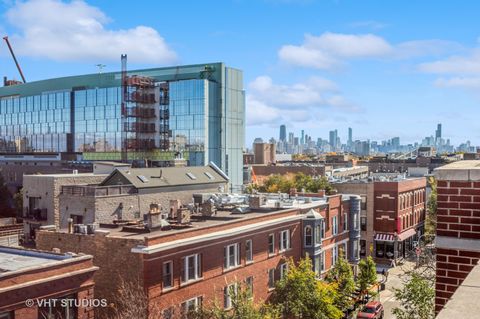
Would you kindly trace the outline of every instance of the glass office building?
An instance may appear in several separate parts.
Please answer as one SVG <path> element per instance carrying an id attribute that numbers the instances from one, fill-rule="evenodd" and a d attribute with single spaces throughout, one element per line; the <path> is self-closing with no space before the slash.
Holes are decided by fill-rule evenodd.
<path id="1" fill-rule="evenodd" d="M 121 82 L 121 74 L 118 72 L 59 78 L 0 88 L 0 153 L 55 152 L 77 154 L 82 160 L 120 160 L 122 147 L 122 123 L 121 100 L 122 95 Z M 226 172 L 231 180 L 231 190 L 239 190 L 242 184 L 242 153 L 245 135 L 245 97 L 242 71 L 227 67 L 222 63 L 196 65 L 129 71 L 128 74 L 150 77 L 157 83 L 168 82 L 169 88 L 169 98 L 168 102 L 170 138 L 168 149 L 154 148 L 141 155 L 157 164 L 171 160 L 180 152 L 190 165 L 197 166 L 213 162 Z M 128 159 L 133 160 L 136 152 L 129 152 Z"/>

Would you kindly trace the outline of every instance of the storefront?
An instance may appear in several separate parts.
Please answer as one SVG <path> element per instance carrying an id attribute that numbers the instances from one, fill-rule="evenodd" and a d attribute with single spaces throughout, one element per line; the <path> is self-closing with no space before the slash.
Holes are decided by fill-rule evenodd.
<path id="1" fill-rule="evenodd" d="M 409 229 L 399 234 L 377 233 L 374 238 L 375 248 L 375 258 L 387 259 L 392 260 L 392 259 L 405 258 L 407 253 L 414 249 L 414 243 L 417 239 L 417 234 L 415 229 Z"/>

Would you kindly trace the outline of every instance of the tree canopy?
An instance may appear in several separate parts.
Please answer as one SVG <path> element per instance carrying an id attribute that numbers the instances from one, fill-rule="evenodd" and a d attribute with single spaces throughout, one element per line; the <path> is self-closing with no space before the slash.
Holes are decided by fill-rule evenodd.
<path id="1" fill-rule="evenodd" d="M 343 251 L 340 251 L 340 256 L 335 264 L 328 274 L 326 280 L 335 285 L 337 293 L 335 300 L 335 304 L 340 310 L 344 311 L 350 307 L 353 303 L 352 296 L 355 290 L 355 283 L 352 269 L 349 263 L 344 257 Z"/>
<path id="2" fill-rule="evenodd" d="M 265 180 L 263 184 L 257 187 L 258 191 L 262 192 L 277 193 L 275 192 L 289 193 L 291 188 L 295 188 L 299 191 L 305 190 L 305 192 L 317 193 L 320 190 L 324 190 L 329 194 L 333 189 L 326 177 L 322 176 L 316 177 L 302 173 L 298 173 L 293 175 L 283 175 L 275 174 L 271 175 Z"/>
<path id="3" fill-rule="evenodd" d="M 359 273 L 357 279 L 357 281 L 361 291 L 363 292 L 367 290 L 369 286 L 370 286 L 377 282 L 376 266 L 374 261 L 372 257 L 368 256 L 366 259 L 362 259 L 359 263 Z"/>
<path id="4" fill-rule="evenodd" d="M 401 306 L 393 309 L 393 313 L 397 319 L 432 319 L 435 317 L 434 312 L 434 302 L 435 294 L 434 287 L 429 280 L 425 279 L 419 274 L 412 272 L 410 279 L 404 286 L 402 289 L 395 289 L 395 297 L 399 302 Z"/>

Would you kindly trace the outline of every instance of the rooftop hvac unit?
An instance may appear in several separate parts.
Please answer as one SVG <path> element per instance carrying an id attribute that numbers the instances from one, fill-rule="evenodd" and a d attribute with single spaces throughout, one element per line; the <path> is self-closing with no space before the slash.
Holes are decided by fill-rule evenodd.
<path id="1" fill-rule="evenodd" d="M 74 227 L 74 233 L 82 234 L 86 234 L 88 233 L 87 230 L 87 225 L 79 224 L 75 224 Z"/>
<path id="2" fill-rule="evenodd" d="M 86 226 L 87 230 L 87 234 L 94 234 L 96 229 L 96 224 L 87 224 Z"/>

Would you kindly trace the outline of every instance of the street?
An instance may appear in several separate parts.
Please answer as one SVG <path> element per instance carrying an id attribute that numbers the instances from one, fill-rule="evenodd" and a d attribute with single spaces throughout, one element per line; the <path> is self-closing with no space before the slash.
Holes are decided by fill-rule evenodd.
<path id="1" fill-rule="evenodd" d="M 390 268 L 386 284 L 385 290 L 380 292 L 380 300 L 384 306 L 385 312 L 384 319 L 392 319 L 396 317 L 392 314 L 392 310 L 400 305 L 394 296 L 394 288 L 398 289 L 402 288 L 404 283 L 403 278 L 406 272 L 413 269 L 416 263 L 407 260 L 404 264 L 393 268 Z M 380 275 L 379 277 L 384 277 Z"/>

